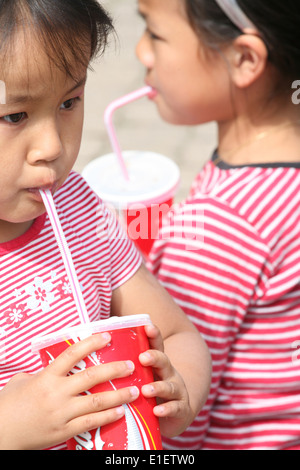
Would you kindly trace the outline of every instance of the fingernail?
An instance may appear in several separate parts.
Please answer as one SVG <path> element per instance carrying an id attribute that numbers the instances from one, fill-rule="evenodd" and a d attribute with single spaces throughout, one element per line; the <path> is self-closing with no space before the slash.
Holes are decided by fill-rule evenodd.
<path id="1" fill-rule="evenodd" d="M 154 392 L 154 387 L 151 385 L 146 385 L 142 387 L 142 391 L 147 394 L 153 394 Z"/>
<path id="2" fill-rule="evenodd" d="M 156 409 L 156 413 L 160 415 L 163 415 L 165 411 L 165 407 L 163 406 L 157 406 Z"/>
<path id="3" fill-rule="evenodd" d="M 131 361 L 126 361 L 126 364 L 128 368 L 130 371 L 134 371 L 135 367 L 134 363 Z"/>
<path id="4" fill-rule="evenodd" d="M 143 352 L 140 356 L 140 359 L 149 361 L 150 359 L 151 361 L 151 357 L 150 353 L 146 352 L 144 354 Z"/>
<path id="5" fill-rule="evenodd" d="M 109 333 L 102 333 L 102 337 L 104 341 L 110 341 L 111 337 Z"/>
<path id="6" fill-rule="evenodd" d="M 123 406 L 119 406 L 121 407 L 116 408 L 116 413 L 121 416 L 123 416 L 125 414 L 125 410 Z"/>
<path id="7" fill-rule="evenodd" d="M 130 389 L 130 393 L 133 398 L 137 398 L 139 395 L 139 389 L 136 387 L 131 387 Z"/>

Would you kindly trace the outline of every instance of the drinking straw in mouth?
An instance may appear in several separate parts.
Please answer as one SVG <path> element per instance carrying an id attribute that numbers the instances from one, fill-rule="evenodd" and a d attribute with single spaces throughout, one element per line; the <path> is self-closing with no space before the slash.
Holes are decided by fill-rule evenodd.
<path id="1" fill-rule="evenodd" d="M 106 109 L 104 115 L 104 119 L 113 150 L 118 158 L 119 162 L 124 178 L 129 182 L 129 177 L 120 146 L 117 138 L 112 120 L 113 114 L 115 110 L 134 101 L 143 97 L 153 95 L 154 91 L 151 87 L 147 86 L 126 95 L 112 102 Z"/>
<path id="2" fill-rule="evenodd" d="M 55 235 L 63 260 L 70 284 L 80 319 L 82 324 L 88 324 L 90 321 L 81 290 L 79 282 L 74 265 L 71 254 L 58 216 L 51 192 L 50 190 L 40 190 L 41 195 L 46 209 Z"/>

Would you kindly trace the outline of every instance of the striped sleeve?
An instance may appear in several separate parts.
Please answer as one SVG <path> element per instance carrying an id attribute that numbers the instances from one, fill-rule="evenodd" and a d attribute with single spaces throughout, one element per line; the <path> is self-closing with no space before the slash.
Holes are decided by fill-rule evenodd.
<path id="1" fill-rule="evenodd" d="M 105 223 L 107 227 L 108 239 L 110 250 L 111 288 L 114 290 L 119 287 L 132 277 L 133 275 L 142 264 L 142 257 L 131 240 L 127 236 L 121 225 L 119 223 L 114 215 L 101 202 L 101 210 L 103 211 Z"/>
<path id="2" fill-rule="evenodd" d="M 62 216 L 67 220 L 68 225 L 76 229 L 80 236 L 82 242 L 86 241 L 86 248 L 95 261 L 110 279 L 110 286 L 113 291 L 131 278 L 140 266 L 142 262 L 142 258 L 132 241 L 128 238 L 116 217 L 89 187 L 79 174 L 72 173 L 67 182 L 64 188 L 64 193 L 57 198 L 58 204 L 63 206 Z M 77 202 L 76 209 L 74 206 L 74 191 L 76 191 Z"/>
<path id="3" fill-rule="evenodd" d="M 215 198 L 203 197 L 181 206 L 175 214 L 171 214 L 152 252 L 148 266 L 163 284 L 199 330 L 210 349 L 213 363 L 213 371 L 211 392 L 205 408 L 188 430 L 179 437 L 171 440 L 165 440 L 165 449 L 200 449 L 209 423 L 211 409 L 225 369 L 231 347 L 237 336 L 252 299 L 257 293 L 265 290 L 264 285 L 272 268 L 270 261 L 270 251 L 253 227 L 230 206 Z"/>

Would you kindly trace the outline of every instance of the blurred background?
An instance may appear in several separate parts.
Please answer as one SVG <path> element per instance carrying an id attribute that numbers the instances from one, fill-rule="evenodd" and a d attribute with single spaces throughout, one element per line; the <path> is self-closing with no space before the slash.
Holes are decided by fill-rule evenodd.
<path id="1" fill-rule="evenodd" d="M 144 86 L 145 71 L 138 61 L 135 55 L 135 47 L 144 29 L 144 24 L 137 13 L 137 0 L 102 0 L 100 2 L 112 16 L 117 34 L 117 38 L 111 37 L 110 45 L 102 58 L 98 59 L 93 65 L 93 71 L 89 72 L 86 90 L 86 110 L 82 146 L 75 168 L 80 173 L 88 162 L 112 151 L 103 120 L 104 111 L 108 104 L 115 99 Z M 163 122 L 160 118 L 153 103 L 149 102 L 146 97 L 116 111 L 114 118 L 114 122 L 117 134 L 122 150 L 147 150 L 161 153 L 169 157 L 179 165 L 181 172 L 181 185 L 176 200 L 180 201 L 187 196 L 192 182 L 196 175 L 211 156 L 212 152 L 216 146 L 216 129 L 215 124 L 209 124 L 197 127 L 176 127 Z"/>

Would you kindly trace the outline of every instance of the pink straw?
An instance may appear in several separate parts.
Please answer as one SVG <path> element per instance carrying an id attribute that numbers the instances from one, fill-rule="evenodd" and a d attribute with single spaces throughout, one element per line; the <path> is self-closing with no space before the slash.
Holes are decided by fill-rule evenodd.
<path id="1" fill-rule="evenodd" d="M 112 147 L 114 151 L 118 158 L 119 162 L 124 178 L 129 182 L 129 177 L 127 169 L 124 161 L 119 143 L 117 138 L 112 120 L 112 117 L 115 110 L 134 101 L 143 97 L 153 95 L 154 91 L 151 87 L 147 86 L 118 99 L 114 101 L 109 105 L 105 111 L 104 118 L 105 123 L 108 132 Z"/>
<path id="2" fill-rule="evenodd" d="M 78 312 L 80 317 L 81 323 L 86 324 L 90 322 L 88 314 L 83 297 L 70 251 L 61 225 L 59 219 L 55 206 L 51 192 L 48 190 L 41 190 L 40 192 L 52 226 L 64 263 L 71 287 Z"/>

